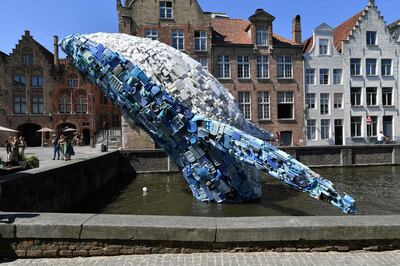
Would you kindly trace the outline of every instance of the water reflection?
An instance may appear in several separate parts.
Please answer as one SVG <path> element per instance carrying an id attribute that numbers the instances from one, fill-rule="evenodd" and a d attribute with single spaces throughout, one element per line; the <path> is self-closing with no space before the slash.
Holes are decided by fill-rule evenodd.
<path id="1" fill-rule="evenodd" d="M 295 191 L 266 176 L 263 183 L 263 196 L 259 201 L 245 204 L 227 204 L 205 203 L 195 200 L 179 174 L 145 174 L 139 176 L 116 196 L 108 199 L 102 195 L 94 199 L 89 210 L 83 211 L 119 214 L 172 215 L 195 216 L 231 217 L 236 216 L 274 216 L 291 215 L 298 216 L 321 215 L 343 215 L 339 210 L 323 202 L 314 199 L 303 193 Z M 316 169 L 317 172 L 333 181 L 336 188 L 353 196 L 357 202 L 359 214 L 366 215 L 400 214 L 400 198 L 398 178 L 400 171 L 400 166 L 386 166 L 384 167 L 360 167 L 338 168 L 326 168 Z M 147 195 L 143 194 L 142 187 L 148 187 Z M 100 202 L 106 201 L 106 204 L 96 205 L 96 200 Z"/>

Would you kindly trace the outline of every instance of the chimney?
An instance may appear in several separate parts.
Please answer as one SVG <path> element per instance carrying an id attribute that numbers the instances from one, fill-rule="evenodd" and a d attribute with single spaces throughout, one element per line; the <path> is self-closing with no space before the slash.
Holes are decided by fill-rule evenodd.
<path id="1" fill-rule="evenodd" d="M 293 42 L 297 43 L 301 43 L 302 41 L 301 26 L 301 22 L 300 15 L 298 15 L 294 17 L 292 21 L 292 30 Z"/>
<path id="2" fill-rule="evenodd" d="M 54 64 L 58 70 L 59 64 L 59 53 L 58 40 L 58 36 L 56 35 L 54 35 Z"/>

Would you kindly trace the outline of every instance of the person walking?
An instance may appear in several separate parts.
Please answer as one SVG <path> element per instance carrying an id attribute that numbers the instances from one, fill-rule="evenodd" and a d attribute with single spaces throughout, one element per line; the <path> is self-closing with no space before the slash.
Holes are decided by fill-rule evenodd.
<path id="1" fill-rule="evenodd" d="M 60 149 L 59 140 L 58 136 L 54 135 L 52 140 L 53 152 L 54 152 L 53 155 L 53 159 L 51 160 L 55 160 L 56 156 L 58 161 L 59 159 L 60 161 Z"/>
<path id="2" fill-rule="evenodd" d="M 21 150 L 20 154 L 22 158 L 23 157 L 25 156 L 25 150 L 27 146 L 27 144 L 24 138 L 25 137 L 20 136 L 19 141 L 19 145 L 21 149 Z"/>
<path id="3" fill-rule="evenodd" d="M 275 137 L 275 141 L 277 146 L 281 145 L 280 140 L 280 133 L 277 131 L 276 130 Z"/>
<path id="4" fill-rule="evenodd" d="M 64 160 L 65 160 L 66 149 L 66 145 L 65 136 L 63 135 L 61 135 L 59 141 L 58 140 L 59 145 L 59 149 L 61 153 L 61 159 Z"/>
<path id="5" fill-rule="evenodd" d="M 16 136 L 14 136 L 11 142 L 11 151 L 12 149 L 11 156 L 11 161 L 14 165 L 15 164 L 18 162 L 19 158 L 19 142 Z"/>
<path id="6" fill-rule="evenodd" d="M 377 136 L 377 144 L 383 144 L 385 139 L 385 136 L 382 131 L 380 131 Z"/>
<path id="7" fill-rule="evenodd" d="M 5 141 L 6 151 L 6 164 L 9 164 L 11 162 L 12 154 L 12 148 L 11 141 L 7 140 Z"/>

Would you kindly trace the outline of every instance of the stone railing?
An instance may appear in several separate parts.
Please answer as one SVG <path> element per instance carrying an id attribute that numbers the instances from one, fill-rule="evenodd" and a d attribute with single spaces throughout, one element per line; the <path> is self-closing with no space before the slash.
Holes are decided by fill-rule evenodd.
<path id="1" fill-rule="evenodd" d="M 25 257 L 57 257 L 90 256 L 157 253 L 174 253 L 231 251 L 235 252 L 248 251 L 335 251 L 368 250 L 374 251 L 396 249 L 400 249 L 400 216 L 365 216 L 299 217 L 258 217 L 224 218 L 162 216 L 146 216 L 44 213 L 0 213 L 0 257 L 6 258 Z"/>

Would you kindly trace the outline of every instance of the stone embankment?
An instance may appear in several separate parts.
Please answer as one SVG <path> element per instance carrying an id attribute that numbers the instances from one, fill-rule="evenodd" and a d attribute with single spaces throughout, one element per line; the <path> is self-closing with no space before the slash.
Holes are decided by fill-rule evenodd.
<path id="1" fill-rule="evenodd" d="M 363 250 L 375 251 L 400 249 L 400 216 L 352 216 L 330 217 L 257 217 L 235 218 L 180 217 L 170 216 L 146 216 L 43 213 L 1 213 L 0 218 L 0 257 L 14 258 L 19 257 L 64 257 L 89 256 L 164 253 L 221 252 L 275 251 L 279 252 L 340 251 Z"/>

